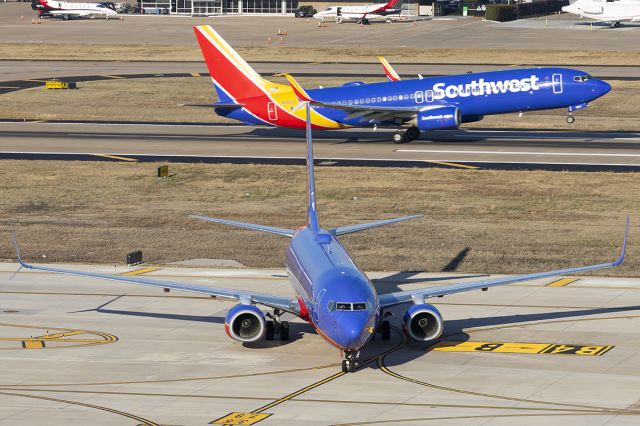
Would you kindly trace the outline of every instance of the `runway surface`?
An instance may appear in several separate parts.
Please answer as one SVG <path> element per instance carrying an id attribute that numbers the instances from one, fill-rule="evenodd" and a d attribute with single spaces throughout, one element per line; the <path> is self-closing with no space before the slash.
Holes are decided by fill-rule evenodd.
<path id="1" fill-rule="evenodd" d="M 634 279 L 581 277 L 577 280 L 531 282 L 435 299 L 446 321 L 444 334 L 437 343 L 407 343 L 398 331 L 400 321 L 392 317 L 394 329 L 391 341 L 374 340 L 361 355 L 363 366 L 353 374 L 340 373 L 340 354 L 320 338 L 307 324 L 291 319 L 291 340 L 244 345 L 229 339 L 224 332 L 224 316 L 233 303 L 180 293 L 44 273 L 22 272 L 10 280 L 17 264 L 0 264 L 0 358 L 3 368 L 0 390 L 0 422 L 4 424 L 202 425 L 235 417 L 237 424 L 281 425 L 298 424 L 432 424 L 551 425 L 581 424 L 636 425 L 640 414 L 640 359 L 637 353 L 640 342 L 640 281 Z M 143 276 L 293 296 L 282 270 L 221 270 L 167 267 L 153 269 L 84 265 L 73 268 L 110 273 L 137 273 Z M 379 292 L 464 281 L 464 277 L 442 274 L 408 274 L 426 282 L 419 284 L 403 284 L 403 274 L 373 273 Z"/>
<path id="2" fill-rule="evenodd" d="M 430 139 L 399 145 L 390 142 L 391 131 L 387 130 L 314 131 L 316 157 L 320 164 L 407 167 L 450 167 L 468 169 L 522 169 L 611 171 L 640 171 L 640 133 L 491 130 L 439 131 L 428 135 Z M 303 132 L 288 129 L 227 125 L 155 125 L 19 122 L 1 122 L 0 127 L 0 158 L 65 159 L 127 161 L 220 162 L 283 164 L 302 164 L 304 156 Z"/>
<path id="3" fill-rule="evenodd" d="M 181 75 L 189 76 L 193 73 L 209 76 L 204 61 L 191 62 L 143 61 L 46 61 L 38 60 L 28 61 L 0 60 L 0 81 L 6 82 L 2 86 L 9 86 L 18 81 L 27 81 L 35 79 L 42 79 L 76 77 L 77 81 L 85 81 L 88 76 L 105 79 L 141 74 L 146 76 Z M 259 73 L 267 76 L 280 73 L 290 73 L 297 76 L 324 77 L 334 76 L 360 78 L 370 77 L 386 79 L 380 63 L 371 58 L 371 62 L 278 62 L 250 61 L 251 66 Z M 537 66 L 529 64 L 471 64 L 449 63 L 436 64 L 427 62 L 417 63 L 392 63 L 395 68 L 403 78 L 416 78 L 418 74 L 425 77 L 441 75 L 460 74 L 471 72 L 483 72 L 508 68 L 513 69 Z M 546 66 L 563 66 L 580 69 L 598 78 L 609 80 L 640 80 L 640 68 L 635 66 L 613 65 L 575 65 L 549 64 Z"/>

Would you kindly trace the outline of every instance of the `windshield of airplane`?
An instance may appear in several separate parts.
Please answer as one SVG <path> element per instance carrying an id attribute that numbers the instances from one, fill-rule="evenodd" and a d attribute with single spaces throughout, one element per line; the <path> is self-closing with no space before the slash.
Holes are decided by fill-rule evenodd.
<path id="1" fill-rule="evenodd" d="M 574 76 L 574 81 L 581 82 L 585 82 L 591 79 L 592 78 L 591 76 L 587 74 L 587 75 Z"/>
<path id="2" fill-rule="evenodd" d="M 345 302 L 339 302 L 329 301 L 328 306 L 329 311 L 336 311 L 334 310 L 343 311 L 353 311 L 366 310 L 367 306 L 366 302 L 349 303 Z"/>

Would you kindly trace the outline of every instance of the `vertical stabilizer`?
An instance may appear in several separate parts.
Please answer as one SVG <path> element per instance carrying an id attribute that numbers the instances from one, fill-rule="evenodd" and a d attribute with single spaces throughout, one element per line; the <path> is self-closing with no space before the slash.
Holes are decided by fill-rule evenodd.
<path id="1" fill-rule="evenodd" d="M 311 118 L 311 107 L 309 102 L 306 102 L 306 127 L 307 149 L 306 165 L 307 169 L 307 191 L 308 195 L 307 218 L 309 227 L 317 236 L 320 230 L 317 212 L 315 187 L 314 164 L 312 139 Z"/>

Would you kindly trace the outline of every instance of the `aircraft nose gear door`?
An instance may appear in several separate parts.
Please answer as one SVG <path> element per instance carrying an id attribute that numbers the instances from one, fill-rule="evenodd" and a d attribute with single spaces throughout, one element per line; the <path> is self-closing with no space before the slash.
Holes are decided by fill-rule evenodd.
<path id="1" fill-rule="evenodd" d="M 276 106 L 274 102 L 269 102 L 268 105 L 268 114 L 269 120 L 275 121 L 276 119 L 277 121 L 277 110 Z"/>
<path id="2" fill-rule="evenodd" d="M 560 94 L 563 92 L 562 81 L 562 74 L 553 74 L 552 79 L 553 89 L 553 93 L 556 94 Z"/>

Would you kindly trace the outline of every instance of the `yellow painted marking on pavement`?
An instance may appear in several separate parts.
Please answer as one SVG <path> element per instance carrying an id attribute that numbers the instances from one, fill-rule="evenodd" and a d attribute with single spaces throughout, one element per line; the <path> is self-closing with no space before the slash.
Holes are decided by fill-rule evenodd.
<path id="1" fill-rule="evenodd" d="M 196 72 L 192 72 L 191 75 L 195 77 L 200 77 L 201 75 L 200 73 Z"/>
<path id="2" fill-rule="evenodd" d="M 65 338 L 68 336 L 81 334 L 85 334 L 85 332 L 80 330 L 74 330 L 72 331 L 68 331 L 60 333 L 51 334 L 47 334 L 40 336 L 35 337 L 35 339 L 58 339 Z"/>
<path id="3" fill-rule="evenodd" d="M 495 342 L 449 341 L 442 341 L 428 348 L 435 351 L 460 352 L 481 352 L 504 353 L 539 354 L 559 354 L 591 356 L 600 356 L 612 349 L 614 346 L 592 345 L 569 345 L 565 344 L 533 343 Z"/>
<path id="4" fill-rule="evenodd" d="M 104 75 L 103 77 L 114 79 L 124 79 L 125 77 L 113 75 Z"/>
<path id="5" fill-rule="evenodd" d="M 136 162 L 139 160 L 138 159 L 126 157 L 112 155 L 102 154 L 93 154 L 93 155 L 106 158 L 116 159 L 124 161 L 132 162 Z"/>
<path id="6" fill-rule="evenodd" d="M 273 414 L 263 413 L 252 413 L 238 412 L 234 412 L 229 414 L 210 423 L 211 424 L 234 425 L 252 425 L 261 421 L 271 416 Z"/>
<path id="7" fill-rule="evenodd" d="M 481 167 L 455 163 L 448 162 L 430 161 L 425 161 L 429 163 L 442 165 L 459 168 L 468 169 L 478 169 Z"/>
<path id="8" fill-rule="evenodd" d="M 340 372 L 335 374 L 317 382 L 299 390 L 283 397 L 271 403 L 264 406 L 253 411 L 253 413 L 260 413 L 266 410 L 281 404 L 297 396 L 331 381 L 343 376 L 348 373 Z"/>
<path id="9" fill-rule="evenodd" d="M 42 340 L 23 340 L 22 343 L 22 347 L 25 349 L 42 349 L 46 346 Z"/>
<path id="10" fill-rule="evenodd" d="M 134 276 L 143 274 L 155 271 L 161 269 L 159 268 L 148 267 L 146 268 L 142 268 L 135 270 L 119 274 L 119 275 L 126 276 Z"/>
<path id="11" fill-rule="evenodd" d="M 550 283 L 545 286 L 552 287 L 560 287 L 568 285 L 574 282 L 578 281 L 578 279 L 576 278 L 564 278 L 557 280 Z"/>

